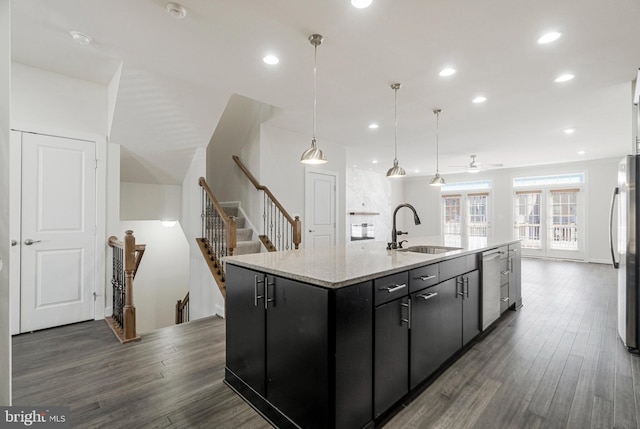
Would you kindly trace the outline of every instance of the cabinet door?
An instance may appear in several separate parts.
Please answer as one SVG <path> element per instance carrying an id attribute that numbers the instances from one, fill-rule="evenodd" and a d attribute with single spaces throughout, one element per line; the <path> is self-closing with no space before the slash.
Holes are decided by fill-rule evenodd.
<path id="1" fill-rule="evenodd" d="M 455 278 L 413 294 L 411 298 L 411 313 L 412 319 L 410 335 L 411 341 L 410 364 L 410 389 L 414 388 L 423 381 L 460 348 L 462 332 L 461 301 L 456 298 L 456 285 Z"/>
<path id="2" fill-rule="evenodd" d="M 265 324 L 264 285 L 265 274 L 232 265 L 227 265 L 226 327 L 226 367 L 262 396 L 265 396 Z"/>
<path id="3" fill-rule="evenodd" d="M 374 310 L 375 325 L 374 350 L 374 418 L 379 416 L 408 392 L 409 364 L 409 331 L 408 327 L 409 307 L 409 297 L 404 297 L 380 306 Z"/>
<path id="4" fill-rule="evenodd" d="M 329 290 L 269 275 L 267 279 L 267 291 L 268 307 L 266 313 L 267 338 L 266 353 L 266 367 L 267 374 L 266 397 L 269 402 L 298 425 L 305 428 L 324 428 L 330 426 L 329 389 L 329 373 L 327 352 L 329 348 L 327 319 Z"/>
<path id="5" fill-rule="evenodd" d="M 510 270 L 509 279 L 509 296 L 510 300 L 509 304 L 514 306 L 514 310 L 518 308 L 522 305 L 521 288 L 521 243 L 515 243 L 510 245 L 509 246 L 509 266 Z"/>
<path id="6" fill-rule="evenodd" d="M 463 307 L 462 320 L 463 327 L 462 332 L 462 345 L 464 346 L 480 332 L 480 286 L 478 269 L 462 276 Z"/>

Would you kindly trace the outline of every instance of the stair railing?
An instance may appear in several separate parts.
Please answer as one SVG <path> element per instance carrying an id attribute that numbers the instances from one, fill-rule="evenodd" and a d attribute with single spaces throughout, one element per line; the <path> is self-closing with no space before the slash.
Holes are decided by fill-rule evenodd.
<path id="1" fill-rule="evenodd" d="M 258 191 L 263 191 L 263 232 L 259 237 L 261 241 L 269 251 L 298 249 L 301 242 L 301 222 L 298 216 L 292 217 L 266 186 L 260 184 L 244 165 L 240 160 L 238 156 L 234 155 L 231 157 Z"/>
<path id="2" fill-rule="evenodd" d="M 133 300 L 134 279 L 146 248 L 144 244 L 136 245 L 133 231 L 127 230 L 123 241 L 118 240 L 115 236 L 109 237 L 108 244 L 112 249 L 112 273 L 113 315 L 105 319 L 118 339 L 123 343 L 140 339 L 136 330 L 136 311 Z"/>
<path id="3" fill-rule="evenodd" d="M 199 177 L 199 184 L 202 189 L 202 212 L 201 216 L 202 222 L 202 238 L 198 238 L 198 243 L 203 253 L 208 260 L 208 264 L 218 284 L 223 296 L 225 296 L 225 280 L 224 265 L 221 259 L 226 256 L 232 256 L 235 248 L 237 247 L 237 225 L 235 217 L 226 214 L 203 177 Z"/>
<path id="4" fill-rule="evenodd" d="M 183 300 L 177 300 L 176 306 L 175 319 L 175 324 L 179 324 L 184 323 L 189 321 L 189 293 L 188 291 Z"/>

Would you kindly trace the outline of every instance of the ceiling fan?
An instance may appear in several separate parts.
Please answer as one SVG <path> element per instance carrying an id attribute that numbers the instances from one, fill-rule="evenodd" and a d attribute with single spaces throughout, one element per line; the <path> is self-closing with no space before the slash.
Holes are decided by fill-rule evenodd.
<path id="1" fill-rule="evenodd" d="M 483 164 L 476 161 L 477 155 L 470 155 L 472 161 L 468 165 L 464 165 L 450 166 L 456 168 L 466 168 L 469 173 L 476 173 L 488 168 L 502 167 L 504 164 Z"/>

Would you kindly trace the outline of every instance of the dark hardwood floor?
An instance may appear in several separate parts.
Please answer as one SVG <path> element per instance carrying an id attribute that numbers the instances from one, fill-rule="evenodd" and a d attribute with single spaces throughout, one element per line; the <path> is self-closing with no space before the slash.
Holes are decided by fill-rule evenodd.
<path id="1" fill-rule="evenodd" d="M 494 330 L 479 341 L 417 398 L 405 406 L 384 428 L 638 428 L 640 420 L 640 357 L 627 353 L 617 335 L 616 273 L 612 266 L 524 259 L 522 266 L 524 308 L 517 312 L 509 311 L 497 324 Z M 63 405 L 71 407 L 72 428 L 270 428 L 269 424 L 222 383 L 225 357 L 224 319 L 208 318 L 152 332 L 138 342 L 121 346 L 104 321 L 94 321 L 17 336 L 13 340 L 13 399 L 15 405 Z"/>

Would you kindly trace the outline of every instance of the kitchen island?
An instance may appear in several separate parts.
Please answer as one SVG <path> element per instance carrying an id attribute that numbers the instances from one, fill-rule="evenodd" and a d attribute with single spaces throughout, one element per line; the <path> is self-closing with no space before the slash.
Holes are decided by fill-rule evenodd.
<path id="1" fill-rule="evenodd" d="M 382 242 L 359 242 L 331 248 L 264 253 L 225 258 L 227 267 L 226 336 L 227 346 L 225 382 L 278 428 L 354 428 L 373 427 L 413 394 L 421 390 L 432 378 L 461 354 L 481 332 L 483 307 L 481 254 L 491 251 L 514 256 L 507 266 L 513 285 L 508 285 L 510 309 L 520 307 L 519 243 L 511 239 L 464 243 L 455 249 L 436 238 L 415 238 L 407 246 L 427 253 L 399 250 L 387 250 Z"/>

